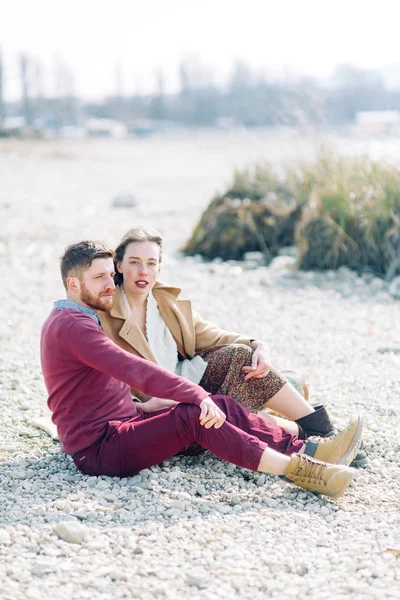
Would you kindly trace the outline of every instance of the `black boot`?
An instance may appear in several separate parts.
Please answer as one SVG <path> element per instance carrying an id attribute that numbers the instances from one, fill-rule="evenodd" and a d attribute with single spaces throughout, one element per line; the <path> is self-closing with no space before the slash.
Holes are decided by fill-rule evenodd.
<path id="1" fill-rule="evenodd" d="M 315 412 L 296 420 L 296 422 L 299 428 L 299 439 L 304 440 L 311 436 L 329 437 L 337 433 L 324 406 L 322 405 L 314 405 Z M 368 457 L 361 443 L 360 448 L 358 452 L 350 466 L 355 467 L 364 467 L 368 465 Z"/>
<path id="2" fill-rule="evenodd" d="M 336 433 L 336 431 L 324 406 L 322 405 L 314 406 L 315 412 L 296 420 L 300 433 L 298 437 L 301 439 L 305 439 L 310 436 L 330 437 Z"/>

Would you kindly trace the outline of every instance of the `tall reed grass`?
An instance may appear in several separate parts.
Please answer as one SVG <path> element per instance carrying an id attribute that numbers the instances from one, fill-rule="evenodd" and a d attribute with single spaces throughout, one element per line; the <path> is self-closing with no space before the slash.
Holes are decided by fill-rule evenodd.
<path id="1" fill-rule="evenodd" d="M 345 158 L 323 151 L 316 161 L 288 168 L 280 175 L 268 164 L 257 165 L 245 171 L 236 171 L 231 184 L 224 194 L 215 195 L 183 249 L 186 254 L 200 254 L 206 258 L 241 259 L 247 251 L 261 250 L 264 254 L 266 263 L 284 246 L 296 244 L 298 253 L 298 267 L 304 269 L 335 269 L 343 265 L 360 272 L 369 271 L 390 279 L 400 272 L 400 167 L 396 165 L 373 161 L 369 157 Z"/>

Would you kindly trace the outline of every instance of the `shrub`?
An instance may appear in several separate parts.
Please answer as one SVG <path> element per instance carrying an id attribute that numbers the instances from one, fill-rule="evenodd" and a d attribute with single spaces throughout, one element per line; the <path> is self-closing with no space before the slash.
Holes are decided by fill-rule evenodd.
<path id="1" fill-rule="evenodd" d="M 349 159 L 331 157 L 328 169 L 317 162 L 314 168 L 314 181 L 311 193 L 297 226 L 296 238 L 299 252 L 299 267 L 305 269 L 335 269 L 341 266 L 346 266 L 359 272 L 368 271 L 391 278 L 398 272 L 400 265 L 400 171 L 396 166 L 372 161 L 366 157 Z"/>
<path id="2" fill-rule="evenodd" d="M 288 169 L 281 178 L 268 164 L 258 165 L 246 171 L 236 171 L 232 183 L 226 192 L 213 198 L 183 249 L 187 255 L 199 254 L 206 258 L 241 259 L 247 251 L 262 251 L 267 262 L 284 246 L 296 244 L 298 252 L 298 266 L 302 269 L 334 269 L 345 266 L 360 272 L 369 271 L 390 279 L 400 272 L 400 169 L 396 166 L 373 161 L 366 157 L 340 158 L 323 150 L 315 162 Z"/>
<path id="3" fill-rule="evenodd" d="M 263 164 L 246 171 L 236 171 L 231 185 L 223 195 L 216 195 L 210 203 L 183 249 L 184 253 L 190 255 L 199 254 L 208 259 L 219 257 L 223 259 L 241 259 L 247 251 L 263 251 L 266 263 L 275 255 L 280 247 L 294 243 L 295 226 L 299 216 L 299 208 L 291 191 L 279 178 L 269 165 Z"/>

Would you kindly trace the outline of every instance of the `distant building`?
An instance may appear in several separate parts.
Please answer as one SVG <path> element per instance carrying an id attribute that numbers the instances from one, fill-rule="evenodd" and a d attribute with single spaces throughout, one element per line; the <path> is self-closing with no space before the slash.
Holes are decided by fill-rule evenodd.
<path id="1" fill-rule="evenodd" d="M 23 134 L 26 126 L 25 119 L 23 116 L 10 116 L 8 117 L 4 117 L 2 125 L 0 128 L 0 137 L 6 137 L 19 136 Z"/>
<path id="2" fill-rule="evenodd" d="M 127 123 L 128 135 L 134 137 L 148 137 L 158 133 L 173 132 L 178 131 L 183 129 L 182 124 L 173 121 L 160 119 L 146 119 L 142 118 L 133 120 Z"/>
<path id="3" fill-rule="evenodd" d="M 85 125 L 86 135 L 89 137 L 91 137 L 123 138 L 127 136 L 127 128 L 123 124 L 118 121 L 110 119 L 100 118 L 91 118 L 86 121 Z"/>
<path id="4" fill-rule="evenodd" d="M 58 132 L 59 137 L 66 139 L 82 139 L 86 137 L 86 132 L 84 128 L 72 125 L 61 126 Z"/>
<path id="5" fill-rule="evenodd" d="M 355 122 L 356 132 L 360 133 L 377 134 L 391 134 L 400 132 L 400 111 L 361 111 L 356 113 Z"/>

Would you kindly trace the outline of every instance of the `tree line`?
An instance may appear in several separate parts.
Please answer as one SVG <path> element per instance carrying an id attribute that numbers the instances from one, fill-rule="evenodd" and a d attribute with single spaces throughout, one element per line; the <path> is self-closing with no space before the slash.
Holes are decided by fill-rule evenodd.
<path id="1" fill-rule="evenodd" d="M 350 65 L 340 65 L 329 80 L 324 82 L 314 78 L 283 76 L 278 79 L 257 73 L 241 60 L 234 64 L 229 81 L 223 85 L 215 82 L 211 72 L 203 66 L 196 57 L 182 60 L 178 67 L 179 73 L 179 92 L 167 93 L 163 71 L 158 71 L 154 77 L 154 92 L 150 94 L 137 93 L 130 95 L 123 94 L 118 83 L 113 94 L 95 103 L 86 102 L 78 97 L 74 89 L 74 74 L 61 58 L 55 68 L 54 92 L 51 97 L 43 93 L 43 72 L 38 62 L 28 55 L 19 56 L 20 100 L 10 103 L 4 102 L 4 69 L 0 52 L 0 124 L 6 115 L 23 115 L 28 126 L 40 121 L 52 123 L 54 127 L 78 124 L 88 117 L 109 118 L 118 120 L 128 125 L 140 119 L 149 119 L 162 122 L 172 122 L 189 126 L 243 125 L 247 127 L 264 126 L 338 126 L 353 123 L 357 112 L 371 110 L 400 110 L 400 89 L 389 89 L 378 71 L 360 69 Z"/>

